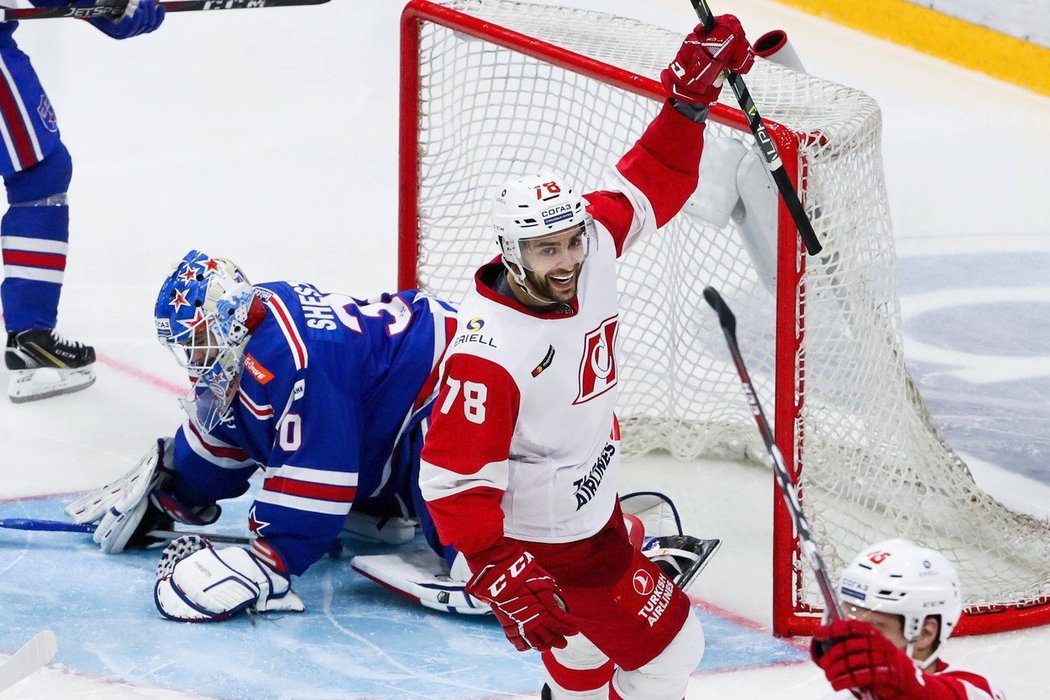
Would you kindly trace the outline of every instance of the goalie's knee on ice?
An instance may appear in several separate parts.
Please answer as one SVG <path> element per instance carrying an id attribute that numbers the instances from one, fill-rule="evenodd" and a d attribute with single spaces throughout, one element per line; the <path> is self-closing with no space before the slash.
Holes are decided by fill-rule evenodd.
<path id="1" fill-rule="evenodd" d="M 7 191 L 7 201 L 13 205 L 26 204 L 61 196 L 63 200 L 59 203 L 64 205 L 64 196 L 71 182 L 72 172 L 72 163 L 70 155 L 63 143 L 59 142 L 55 149 L 31 168 L 5 176 L 4 180 Z"/>

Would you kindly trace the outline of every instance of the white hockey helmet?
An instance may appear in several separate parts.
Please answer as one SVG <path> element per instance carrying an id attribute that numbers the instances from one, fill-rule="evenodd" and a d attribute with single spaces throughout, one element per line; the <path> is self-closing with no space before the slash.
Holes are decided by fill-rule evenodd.
<path id="1" fill-rule="evenodd" d="M 578 227 L 584 232 L 583 260 L 587 257 L 597 244 L 593 220 L 586 210 L 586 203 L 565 178 L 553 172 L 546 171 L 511 179 L 496 190 L 491 209 L 491 221 L 499 242 L 505 266 L 520 284 L 524 284 L 526 269 L 531 269 L 526 261 L 522 242 L 561 232 Z"/>
<path id="2" fill-rule="evenodd" d="M 936 658 L 942 645 L 954 631 L 962 612 L 960 580 L 954 566 L 945 556 L 936 551 L 899 538 L 878 543 L 864 549 L 843 572 L 839 589 L 840 599 L 843 604 L 878 612 L 902 616 L 903 635 L 909 645 L 906 650 L 910 657 L 927 616 L 940 616 L 940 626 L 936 648 L 927 663 Z"/>

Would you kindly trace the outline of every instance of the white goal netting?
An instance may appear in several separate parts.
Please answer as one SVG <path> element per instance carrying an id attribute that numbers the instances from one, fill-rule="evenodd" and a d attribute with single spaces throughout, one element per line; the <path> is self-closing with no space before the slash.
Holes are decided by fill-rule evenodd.
<path id="1" fill-rule="evenodd" d="M 777 288 L 761 269 L 762 241 L 745 244 L 741 217 L 771 218 L 760 210 L 738 211 L 725 225 L 714 225 L 688 210 L 621 259 L 620 414 L 626 453 L 638 454 L 661 448 L 677 457 L 765 455 L 715 316 L 700 297 L 703 286 L 716 286 L 737 314 L 739 342 L 768 415 L 791 427 L 794 444 L 780 446 L 796 460 L 805 507 L 834 577 L 865 544 L 899 535 L 943 551 L 960 568 L 968 611 L 1033 606 L 1050 601 L 1050 530 L 1046 524 L 1011 513 L 977 488 L 967 467 L 938 436 L 904 366 L 895 274 L 895 255 L 882 167 L 879 106 L 863 93 L 759 59 L 746 81 L 763 116 L 800 135 L 798 166 L 806 206 L 825 251 L 818 257 L 806 257 L 800 280 Z M 564 172 L 584 191 L 601 187 L 603 171 L 629 149 L 661 105 L 658 100 L 561 66 L 576 60 L 558 53 L 537 58 L 499 45 L 506 38 L 480 38 L 425 20 L 419 28 L 418 248 L 416 266 L 420 287 L 456 301 L 468 289 L 473 270 L 498 252 L 486 219 L 491 188 L 511 174 L 542 167 Z M 678 49 L 683 34 L 602 13 L 497 0 L 450 0 L 444 6 L 645 78 L 655 79 Z M 798 580 L 796 609 L 820 609 L 817 587 L 796 556 L 793 571 L 774 573 Z M 711 121 L 706 138 L 750 152 L 754 143 L 749 132 Z M 732 185 L 735 171 L 705 173 L 699 187 Z M 780 270 L 797 276 L 803 256 L 792 253 Z M 728 105 L 735 99 L 727 86 L 721 98 Z M 592 65 L 580 60 L 581 71 L 594 73 Z"/>

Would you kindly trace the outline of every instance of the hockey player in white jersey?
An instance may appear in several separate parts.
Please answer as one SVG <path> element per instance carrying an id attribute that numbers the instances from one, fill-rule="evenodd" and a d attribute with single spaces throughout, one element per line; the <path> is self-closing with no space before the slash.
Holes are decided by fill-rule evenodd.
<path id="1" fill-rule="evenodd" d="M 836 692 L 827 700 L 848 700 L 860 696 L 859 691 L 866 691 L 876 700 L 1004 700 L 1005 696 L 985 677 L 977 673 L 952 667 L 940 658 L 945 643 L 954 631 L 962 612 L 959 578 L 952 564 L 940 553 L 902 539 L 894 539 L 872 545 L 859 554 L 842 575 L 839 591 L 845 619 L 818 628 L 814 635 L 811 650 L 814 660 L 823 670 Z"/>
<path id="2" fill-rule="evenodd" d="M 474 287 L 459 310 L 460 325 L 447 355 L 421 461 L 421 487 L 444 543 L 462 551 L 473 573 L 467 590 L 489 603 L 515 648 L 540 650 L 547 676 L 544 698 L 681 698 L 704 649 L 703 632 L 685 594 L 629 541 L 618 503 L 619 437 L 614 411 L 618 381 L 616 259 L 675 216 L 696 187 L 708 105 L 718 97 L 724 69 L 747 72 L 754 56 L 737 19 L 722 15 L 710 34 L 698 25 L 661 77 L 670 98 L 634 147 L 611 169 L 605 189 L 582 196 L 561 176 L 547 172 L 512 179 L 496 192 L 491 218 L 503 255 L 477 270 Z"/>

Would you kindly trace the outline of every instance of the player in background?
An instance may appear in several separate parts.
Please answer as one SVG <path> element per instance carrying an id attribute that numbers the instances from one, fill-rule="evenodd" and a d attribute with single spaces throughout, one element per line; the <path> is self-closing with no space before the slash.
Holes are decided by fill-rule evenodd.
<path id="1" fill-rule="evenodd" d="M 378 541 L 401 542 L 415 536 L 415 516 L 437 552 L 443 553 L 418 490 L 418 459 L 440 359 L 455 328 L 455 312 L 448 304 L 411 289 L 366 301 L 322 292 L 308 283 L 281 281 L 252 286 L 234 263 L 193 250 L 182 259 L 162 285 L 155 307 L 156 332 L 196 383 L 182 403 L 189 416 L 172 438 L 160 438 L 128 475 L 66 507 L 78 523 L 102 519 L 93 537 L 105 552 L 118 553 L 152 529 L 169 529 L 173 521 L 196 525 L 210 524 L 220 516 L 218 501 L 246 493 L 252 473 L 264 468 L 264 481 L 249 510 L 248 527 L 256 537 L 250 548 L 215 548 L 196 535 L 175 540 L 164 551 L 154 601 L 164 617 L 187 621 L 223 620 L 243 610 L 304 610 L 289 581 L 327 553 L 344 528 Z"/>
<path id="2" fill-rule="evenodd" d="M 610 171 L 605 188 L 582 197 L 564 178 L 547 172 L 512 179 L 496 191 L 491 217 L 502 255 L 477 270 L 474 286 L 459 309 L 460 326 L 443 365 L 439 392 L 422 456 L 421 487 L 443 542 L 462 551 L 474 575 L 466 589 L 489 604 L 517 650 L 541 651 L 547 677 L 544 698 L 681 698 L 704 649 L 704 634 L 687 598 L 656 565 L 630 544 L 618 502 L 619 438 L 614 412 L 618 369 L 615 350 L 618 316 L 615 262 L 638 239 L 652 234 L 676 215 L 696 187 L 708 107 L 719 95 L 723 70 L 748 71 L 754 54 L 737 19 L 721 16 L 710 34 L 698 25 L 661 77 L 670 98 L 632 149 Z"/>
<path id="3" fill-rule="evenodd" d="M 69 217 L 66 193 L 72 177 L 71 157 L 60 137 L 56 115 L 26 54 L 19 49 L 13 37 L 18 22 L 0 22 L 0 141 L 0 173 L 4 178 L 9 206 L 0 223 L 4 276 L 0 290 L 7 336 L 5 362 L 10 374 L 8 394 L 13 402 L 20 403 L 85 389 L 94 382 L 94 348 L 62 337 L 55 333 L 69 234 Z M 120 19 L 98 18 L 87 21 L 112 38 L 125 39 L 157 29 L 164 20 L 165 10 L 153 0 L 130 0 Z M 32 0 L 32 4 L 39 7 L 69 5 L 64 0 Z"/>
<path id="4" fill-rule="evenodd" d="M 868 547 L 856 557 L 843 573 L 839 593 L 845 619 L 817 628 L 810 652 L 837 692 L 828 697 L 847 699 L 861 696 L 852 690 L 867 691 L 877 700 L 1002 700 L 1006 697 L 988 679 L 976 673 L 951 667 L 940 658 L 945 643 L 954 631 L 962 610 L 959 578 L 953 566 L 942 554 L 901 539 L 892 539 Z"/>

